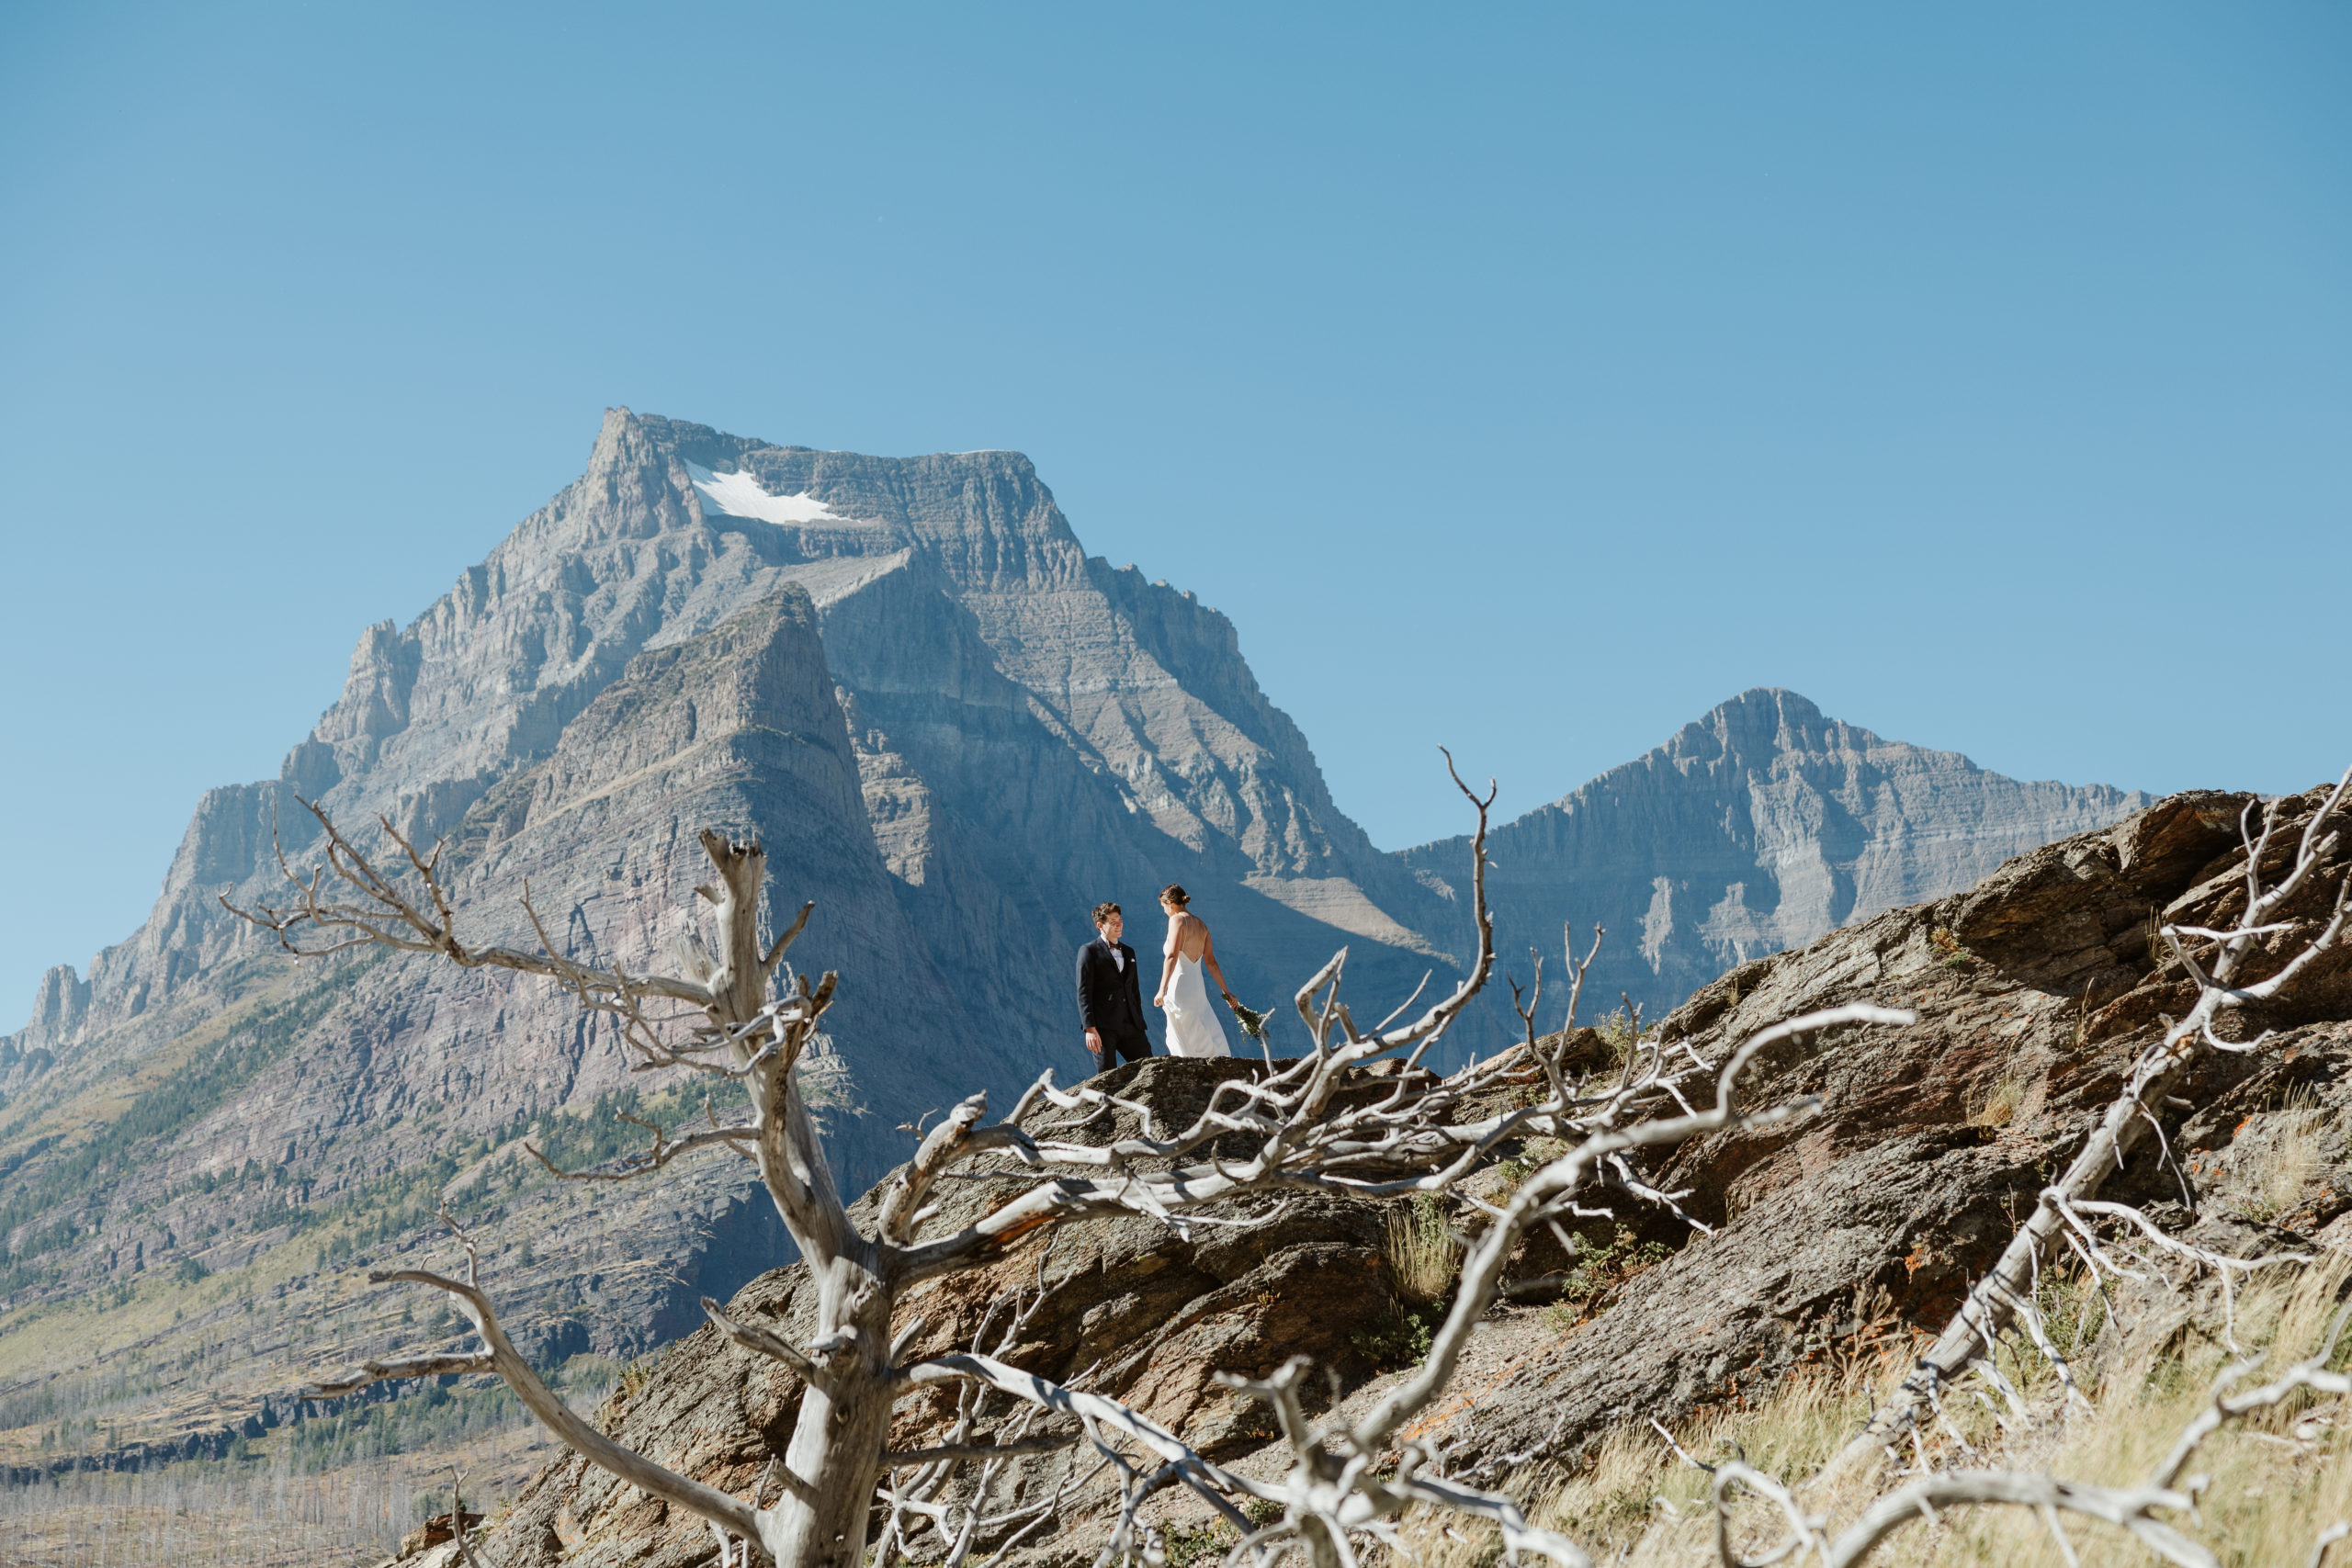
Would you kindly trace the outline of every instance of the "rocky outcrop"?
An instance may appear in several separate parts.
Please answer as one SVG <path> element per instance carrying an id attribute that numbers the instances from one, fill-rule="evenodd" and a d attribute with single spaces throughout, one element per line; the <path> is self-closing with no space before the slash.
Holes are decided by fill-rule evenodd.
<path id="1" fill-rule="evenodd" d="M 1665 1036 L 1712 1056 L 1769 1021 L 1851 999 L 1916 1010 L 1915 1027 L 1838 1032 L 1791 1044 L 1764 1063 L 1754 1093 L 1822 1096 L 1822 1113 L 1789 1129 L 1717 1134 L 1679 1149 L 1657 1174 L 1661 1185 L 1693 1188 L 1692 1214 L 1719 1227 L 1628 1285 L 1616 1307 L 1577 1335 L 1545 1371 L 1465 1412 L 1448 1433 L 1455 1465 L 1494 1474 L 1507 1455 L 1530 1450 L 1566 1462 L 1588 1451 L 1619 1411 L 1686 1411 L 1753 1390 L 1854 1325 L 1856 1305 L 1882 1300 L 1907 1324 L 1937 1330 L 2012 1234 L 2013 1223 L 2114 1096 L 2130 1065 L 2162 1028 L 2153 1003 L 2179 996 L 2178 972 L 2152 963 L 2143 921 L 2151 906 L 2201 923 L 2222 912 L 2221 887 L 2243 874 L 2235 821 L 2249 797 L 2201 793 L 2169 798 L 2104 831 L 2078 836 L 2010 863 L 1967 894 L 1883 914 L 1794 952 L 1750 964 L 1708 986 L 1664 1022 Z M 2278 1052 L 2253 1058 L 2208 1055 L 2186 1100 L 2165 1116 L 2173 1149 L 2210 1155 L 2280 1107 L 2286 1081 L 2335 1083 L 2352 1070 L 2352 1009 L 2323 1007 Z M 2145 1157 L 2110 1185 L 2114 1194 L 2178 1196 L 2172 1169 Z M 2340 948 L 2316 972 L 2297 1007 L 2333 993 L 2352 953 Z M 2000 927 L 2010 940 L 1982 951 L 1963 945 L 1953 933 Z M 2350 1197 L 2301 1218 L 2315 1228 L 2340 1214 Z M 2090 964 L 2080 939 L 2092 925 L 2106 933 Z M 2306 898 L 2304 941 L 2318 931 L 2319 902 Z M 2352 860 L 2339 850 L 2324 899 Z M 2112 919 L 2119 906 L 2137 908 L 2138 923 Z"/>
<path id="2" fill-rule="evenodd" d="M 1574 1260 L 1546 1238 L 1513 1260 L 1516 1277 L 1532 1280 L 1579 1265 L 1592 1275 L 1576 1310 L 1507 1303 L 1490 1314 L 1450 1396 L 1408 1435 L 1438 1444 L 1448 1472 L 1534 1495 L 1582 1463 L 1613 1427 L 1755 1397 L 1799 1363 L 1941 1322 L 2159 1027 L 2150 1008 L 2178 991 L 2178 974 L 2152 961 L 2142 923 L 2150 907 L 2203 924 L 2224 918 L 2244 863 L 2234 827 L 2245 795 L 2181 795 L 2006 864 L 1972 891 L 1882 914 L 1797 950 L 1752 961 L 1704 988 L 1663 1022 L 1665 1037 L 1713 1060 L 1761 1024 L 1804 1010 L 1862 998 L 1917 1010 L 1917 1025 L 1827 1030 L 1760 1059 L 1748 1092 L 1767 1100 L 1819 1095 L 1820 1113 L 1789 1125 L 1714 1134 L 1666 1153 L 1648 1175 L 1676 1190 L 1710 1235 L 1653 1212 L 1585 1224 Z M 1401 1306 L 1381 1265 L 1382 1213 L 1376 1204 L 1321 1200 L 1190 1246 L 1138 1220 L 1067 1227 L 1044 1269 L 1054 1288 L 1015 1360 L 1057 1377 L 1092 1366 L 1106 1385 L 1236 1466 L 1272 1462 L 1261 1417 L 1214 1393 L 1214 1371 L 1260 1371 L 1300 1351 L 1333 1369 L 1342 1400 L 1361 1400 L 1387 1384 L 1383 1357 Z M 2265 1150 L 2309 1107 L 2352 1110 L 2352 946 L 2334 952 L 2271 1016 L 2233 1025 L 2290 1032 L 2259 1056 L 2209 1055 L 2185 1104 L 2163 1112 L 2178 1167 L 2143 1158 L 2111 1190 L 2153 1201 L 2190 1192 L 2207 1216 L 2273 1248 L 2352 1226 L 2352 1164 L 2332 1145 L 2297 1199 L 2282 1207 L 2248 1201 Z M 703 1330 L 666 1350 L 642 1391 L 600 1413 L 609 1428 L 665 1462 L 740 1494 L 753 1483 L 790 1427 L 797 1384 Z M 491 1544 L 500 1565 L 683 1567 L 712 1560 L 707 1531 L 570 1458 L 545 1472 Z M 930 1348 L 960 1344 L 990 1298 L 1037 1278 L 1041 1243 L 991 1273 L 940 1282 L 904 1309 Z M 1122 1097 L 1182 1119 L 1234 1065 L 1162 1061 L 1123 1070 Z M 1054 1565 L 1091 1561 L 1113 1498 L 1097 1485 L 1017 1555 Z M 734 1308 L 805 1332 L 810 1315 L 800 1272 L 787 1269 L 752 1282 Z M 2316 931 L 2352 852 L 2340 847 L 2271 961 Z M 893 1440 L 913 1448 L 941 1428 L 944 1409 L 910 1401 Z M 975 1182 L 943 1224 L 999 1197 Z M 1480 1178 L 1491 1198 L 1511 1179 L 1506 1164 Z M 1087 1135 L 1125 1136 L 1125 1121 Z"/>
<path id="3" fill-rule="evenodd" d="M 44 975 L 36 997 L 32 1018 L 24 1029 L 12 1035 L 0 1037 L 0 1098 L 19 1090 L 46 1072 L 54 1060 L 54 1048 L 78 1036 L 89 1007 L 90 987 L 69 964 L 51 966 Z"/>
<path id="4" fill-rule="evenodd" d="M 1488 886 L 1501 953 L 1558 952 L 1563 923 L 1605 927 L 1611 938 L 1592 975 L 1592 995 L 1630 994 L 1656 1016 L 1732 966 L 1795 946 L 1882 910 L 1971 888 L 2010 857 L 2121 818 L 2148 798 L 2107 787 L 2019 782 L 1978 768 L 1962 756 L 1889 740 L 1827 716 L 1794 692 L 1758 688 L 1732 699 L 1647 754 L 1490 833 Z M 1449 839 L 1402 852 L 1403 863 L 1433 884 L 1457 880 L 1467 842 Z"/>
<path id="5" fill-rule="evenodd" d="M 1378 1352 L 1367 1332 L 1400 1308 L 1381 1260 L 1385 1211 L 1375 1203 L 1317 1195 L 1289 1204 L 1266 1225 L 1212 1229 L 1207 1240 L 1189 1245 L 1141 1216 L 1069 1228 L 1049 1244 L 1041 1238 L 993 1270 L 934 1280 L 906 1297 L 905 1320 L 923 1319 L 917 1354 L 967 1348 L 991 1303 L 1005 1291 L 1034 1287 L 1041 1267 L 1054 1288 L 1027 1330 L 1020 1364 L 1061 1379 L 1096 1367 L 1094 1382 L 1224 1458 L 1261 1447 L 1267 1433 L 1257 1412 L 1232 1400 L 1213 1380 L 1217 1368 L 1266 1372 L 1302 1351 L 1361 1381 L 1377 1371 Z M 797 1380 L 728 1348 L 705 1325 L 665 1354 L 639 1393 L 617 1394 L 597 1416 L 608 1429 L 671 1463 L 740 1492 L 750 1487 L 788 1438 L 801 1391 Z M 681 1564 L 711 1560 L 708 1531 L 569 1455 L 539 1478 L 491 1540 L 491 1561 L 503 1564 Z M 1218 1081 L 1263 1071 L 1261 1063 L 1159 1058 L 1118 1068 L 1104 1081 L 1125 1101 L 1149 1107 L 1163 1124 L 1182 1124 L 1200 1113 Z M 805 1269 L 796 1266 L 752 1281 L 735 1306 L 806 1339 L 816 1311 Z M 959 1183 L 944 1194 L 937 1226 L 944 1234 L 1020 1189 L 1017 1176 Z M 899 1435 L 913 1445 L 953 1409 L 953 1395 L 902 1413 Z M 1141 1119 L 1127 1110 L 1080 1134 L 1107 1141 L 1138 1134 Z M 851 1211 L 860 1224 L 872 1224 L 879 1188 Z M 1048 1105 L 1033 1118 L 1037 1124 L 1068 1120 Z"/>

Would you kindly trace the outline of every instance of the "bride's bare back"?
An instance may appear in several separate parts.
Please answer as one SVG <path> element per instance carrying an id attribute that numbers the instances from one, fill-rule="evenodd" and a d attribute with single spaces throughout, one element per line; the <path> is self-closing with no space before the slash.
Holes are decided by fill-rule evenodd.
<path id="1" fill-rule="evenodd" d="M 1163 953 L 1171 954 L 1181 952 L 1185 958 L 1198 964 L 1210 946 L 1211 937 L 1204 921 L 1188 912 L 1179 911 L 1171 915 L 1169 935 Z"/>

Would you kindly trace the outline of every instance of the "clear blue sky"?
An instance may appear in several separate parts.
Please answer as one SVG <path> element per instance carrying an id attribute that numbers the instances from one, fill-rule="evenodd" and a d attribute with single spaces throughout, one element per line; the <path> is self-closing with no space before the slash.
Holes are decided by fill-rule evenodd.
<path id="1" fill-rule="evenodd" d="M 892 454 L 1006 446 L 1030 453 L 1091 549 L 1192 588 L 1232 616 L 1261 682 L 1310 736 L 1341 805 L 1391 848 L 1462 827 L 1429 747 L 1444 739 L 1518 810 L 1556 796 L 1751 684 L 1791 685 L 1840 717 L 2018 775 L 2143 787 L 2306 785 L 2351 760 L 2352 7 L 2141 4 L 2053 6 L 352 6 L 14 5 L 0 21 L 0 514 L 7 568 L 0 699 L 0 1028 L 21 1018 L 39 972 L 133 931 L 204 786 L 268 775 L 334 695 L 361 626 L 412 616 L 581 468 L 604 406 L 621 403 L 777 441 Z"/>

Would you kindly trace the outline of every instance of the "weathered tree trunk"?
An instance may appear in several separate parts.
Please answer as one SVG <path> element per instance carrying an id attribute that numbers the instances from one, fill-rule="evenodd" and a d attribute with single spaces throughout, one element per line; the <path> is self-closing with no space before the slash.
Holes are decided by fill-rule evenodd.
<path id="1" fill-rule="evenodd" d="M 758 1515 L 761 1542 L 776 1562 L 793 1568 L 859 1568 L 865 1560 L 868 1520 L 891 1416 L 890 1324 L 896 1293 L 876 1247 L 849 1224 L 808 1111 L 791 1072 L 807 1031 L 793 1032 L 789 1049 L 761 1051 L 763 1032 L 750 1028 L 770 1004 L 772 960 L 763 961 L 757 936 L 758 897 L 765 876 L 763 851 L 706 831 L 703 844 L 719 871 L 721 888 L 701 890 L 715 903 L 720 968 L 707 982 L 718 1001 L 708 1012 L 714 1025 L 739 1039 L 732 1054 L 763 1115 L 758 1162 L 778 1214 L 806 1258 L 819 1294 L 813 1367 L 784 1461 L 784 1493 Z"/>
<path id="2" fill-rule="evenodd" d="M 777 1563 L 797 1568 L 857 1568 L 865 1562 L 868 1524 L 894 1402 L 888 1359 L 891 1309 L 895 1298 L 872 1259 L 842 1257 L 811 1269 L 819 1289 L 820 1339 L 855 1336 L 830 1365 L 828 1377 L 807 1387 L 785 1459 L 786 1491 L 761 1517 L 763 1543 Z"/>

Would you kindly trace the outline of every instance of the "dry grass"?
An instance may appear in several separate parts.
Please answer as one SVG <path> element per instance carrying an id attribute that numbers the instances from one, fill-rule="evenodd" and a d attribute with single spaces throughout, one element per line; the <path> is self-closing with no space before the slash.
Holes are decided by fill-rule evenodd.
<path id="1" fill-rule="evenodd" d="M 2024 1098 L 2027 1086 L 2021 1077 L 2011 1076 L 1986 1087 L 1971 1098 L 1968 1109 L 1969 1125 L 1996 1129 L 2007 1126 L 2013 1119 Z"/>
<path id="2" fill-rule="evenodd" d="M 1711 1525 L 1707 1521 L 1711 1478 L 1677 1457 L 1656 1431 L 1637 1418 L 1611 1430 L 1589 1462 L 1526 1506 L 1531 1523 L 1566 1534 L 1604 1562 L 1715 1563 Z M 1908 1352 L 1898 1350 L 1804 1367 L 1785 1380 L 1770 1400 L 1755 1407 L 1706 1412 L 1674 1435 L 1686 1450 L 1702 1459 L 1730 1453 L 1772 1473 L 1804 1475 L 1826 1461 L 1867 1415 L 1876 1392 L 1899 1373 Z M 1457 1517 L 1419 1514 L 1407 1518 L 1402 1533 L 1422 1568 L 1491 1568 L 1501 1553 L 1498 1531 Z"/>
<path id="3" fill-rule="evenodd" d="M 1387 1217 L 1383 1256 L 1391 1281 L 1399 1298 L 1411 1304 L 1425 1305 L 1451 1298 L 1464 1250 L 1451 1230 L 1443 1205 L 1433 1198 L 1418 1194 L 1411 1201 L 1392 1208 Z"/>
<path id="4" fill-rule="evenodd" d="M 2331 1155 L 2343 1147 L 2343 1129 L 2335 1114 L 2320 1107 L 2309 1088 L 2299 1088 L 2290 1093 L 2279 1111 L 2265 1119 L 2264 1144 L 2258 1157 L 2246 1162 L 2246 1179 L 2233 1185 L 2236 1208 L 2247 1217 L 2265 1222 L 2276 1221 L 2294 1211 Z"/>
<path id="5" fill-rule="evenodd" d="M 2162 933 L 2165 922 L 2161 911 L 2152 905 L 2142 925 L 2145 955 L 2152 967 L 2151 973 L 2142 980 L 2141 984 L 2151 984 L 2162 978 L 2165 973 L 2176 961 L 2171 946 Z"/>
<path id="6" fill-rule="evenodd" d="M 2207 1440 L 2190 1466 L 2211 1478 L 2200 1498 L 2201 1521 L 2176 1521 L 2229 1564 L 2303 1563 L 2324 1529 L 2352 1515 L 2352 1448 L 2344 1439 L 2341 1402 L 2301 1399 Z M 2008 1459 L 2073 1479 L 2115 1485 L 2137 1484 L 2210 1397 L 2211 1383 L 2226 1360 L 2219 1348 L 2198 1337 L 2185 1348 L 2126 1345 L 2101 1382 L 2095 1417 L 2079 1413 L 2015 1443 Z M 2055 1568 L 2066 1561 L 2041 1521 L 2016 1510 L 1985 1508 L 1948 1513 L 1941 1528 L 1918 1527 L 1890 1541 L 1872 1562 L 1891 1565 L 1994 1563 Z M 2340 1258 L 2291 1280 L 2250 1291 L 2240 1310 L 2241 1341 L 2268 1344 L 2266 1365 L 2276 1370 L 2311 1352 L 2321 1337 L 2350 1270 Z M 2069 1519 L 2065 1526 L 2084 1568 L 2145 1564 L 2149 1554 L 2118 1529 Z"/>
<path id="7" fill-rule="evenodd" d="M 1963 1390 L 1944 1404 L 1975 1456 L 1939 1435 L 1927 1449 L 1939 1468 L 2022 1468 L 2094 1483 L 2136 1486 L 2200 1407 L 2228 1358 L 2212 1337 L 2191 1331 L 2143 1344 L 2117 1335 L 2090 1393 L 2096 1412 L 2066 1411 L 2047 1369 L 2034 1377 L 2031 1427 L 2008 1434 Z M 2211 1478 L 2200 1495 L 2199 1519 L 2171 1520 L 2233 1568 L 2307 1563 L 2318 1535 L 2352 1513 L 2352 1411 L 2344 1401 L 2301 1397 L 2209 1439 L 2188 1467 Z M 1709 1476 L 1676 1457 L 1638 1417 L 1611 1433 L 1590 1461 L 1530 1506 L 1531 1519 L 1570 1536 L 1602 1562 L 1656 1568 L 1695 1568 L 1716 1563 Z M 1753 1466 L 1794 1483 L 1810 1475 L 1843 1444 L 1905 1361 L 1901 1352 L 1880 1360 L 1800 1369 L 1758 1407 L 1704 1414 L 1674 1435 L 1698 1460 L 1741 1452 Z M 2068 1561 L 2038 1517 L 2020 1509 L 1953 1509 L 1890 1538 L 1869 1561 L 1873 1568 L 2060 1568 Z M 2334 1258 L 2292 1278 L 2275 1276 L 2244 1293 L 2237 1311 L 2240 1343 L 2266 1348 L 2265 1369 L 2277 1370 L 2312 1352 L 2352 1276 L 2352 1259 Z M 1426 1517 L 1409 1521 L 1406 1535 L 1425 1568 L 1489 1568 L 1500 1553 L 1493 1530 Z M 2140 1568 L 2154 1559 L 2120 1529 L 2069 1516 L 2064 1525 L 2081 1568 Z M 2053 1279 L 2042 1297 L 2059 1341 L 2088 1348 L 2105 1325 L 2093 1292 Z M 1807 1507 L 1830 1516 L 1832 1533 L 1899 1480 L 1881 1471 L 1833 1495 L 1802 1494 Z M 1734 1509 L 1734 1542 L 1751 1562 L 1781 1543 L 1777 1512 L 1746 1499 Z M 2023 1371 L 2025 1364 L 2005 1354 L 2004 1370 Z"/>
<path id="8" fill-rule="evenodd" d="M 1868 1414 L 1878 1388 L 1898 1373 L 1896 1359 L 1873 1358 L 1835 1365 L 1807 1367 L 1787 1379 L 1769 1400 L 1750 1409 L 1722 1409 L 1703 1414 L 1674 1435 L 1685 1450 L 1702 1461 L 1736 1456 L 1771 1474 L 1803 1476 L 1826 1461 Z M 1710 1506 L 1712 1477 L 1674 1455 L 1656 1431 L 1645 1425 L 1612 1432 L 1591 1471 L 1573 1475 L 1538 1506 L 1534 1520 L 1589 1544 L 1606 1544 L 1611 1551 L 1639 1547 L 1661 1524 L 1704 1515 Z"/>

